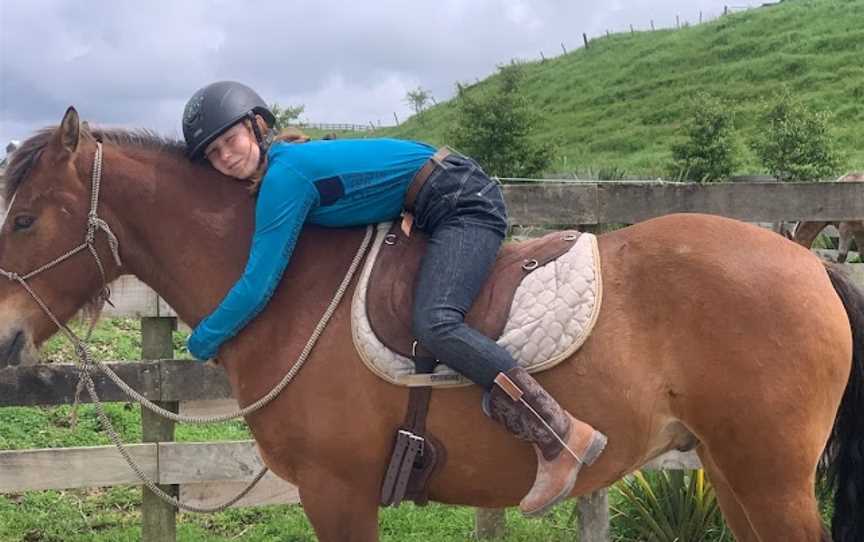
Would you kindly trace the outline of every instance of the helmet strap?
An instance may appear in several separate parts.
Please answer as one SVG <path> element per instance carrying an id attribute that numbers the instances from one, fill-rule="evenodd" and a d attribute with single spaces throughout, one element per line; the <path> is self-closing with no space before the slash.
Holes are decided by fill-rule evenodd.
<path id="1" fill-rule="evenodd" d="M 254 111 L 250 111 L 247 115 L 247 117 L 250 121 L 252 130 L 259 148 L 259 154 L 258 169 L 260 170 L 266 159 L 266 154 L 273 140 L 273 131 L 270 129 L 266 135 L 262 135 L 258 125 L 257 119 Z"/>

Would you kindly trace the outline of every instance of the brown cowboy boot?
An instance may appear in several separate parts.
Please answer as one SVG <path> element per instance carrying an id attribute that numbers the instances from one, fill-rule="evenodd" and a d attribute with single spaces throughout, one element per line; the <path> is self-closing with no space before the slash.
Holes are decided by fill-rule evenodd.
<path id="1" fill-rule="evenodd" d="M 520 503 L 520 510 L 527 515 L 541 515 L 569 495 L 573 488 L 582 464 L 591 465 L 603 451 L 607 441 L 607 437 L 589 425 L 574 418 L 557 403 L 524 369 L 518 367 L 497 375 L 493 388 L 484 402 L 484 409 L 491 418 L 501 423 L 518 438 L 532 443 L 538 459 L 537 473 L 533 487 Z"/>

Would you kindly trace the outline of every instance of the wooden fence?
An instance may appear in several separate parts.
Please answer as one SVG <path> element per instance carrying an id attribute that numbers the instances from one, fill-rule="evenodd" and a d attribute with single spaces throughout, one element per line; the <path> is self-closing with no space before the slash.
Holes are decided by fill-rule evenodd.
<path id="1" fill-rule="evenodd" d="M 744 183 L 705 185 L 670 183 L 604 183 L 547 182 L 509 185 L 505 190 L 513 223 L 539 226 L 585 224 L 629 223 L 674 211 L 708 212 L 756 222 L 805 219 L 810 220 L 850 219 L 864 216 L 864 183 Z M 115 307 L 106 309 L 106 316 L 142 317 L 142 358 L 161 360 L 113 364 L 119 375 L 146 397 L 172 410 L 190 413 L 213 413 L 237 406 L 230 398 L 230 388 L 221 370 L 185 360 L 173 360 L 171 332 L 177 324 L 173 310 L 154 293 L 131 277 L 123 277 L 113 285 Z M 142 417 L 143 443 L 129 445 L 133 455 L 148 475 L 188 504 L 209 506 L 237 493 L 262 465 L 252 442 L 173 443 L 173 424 L 144 411 Z M 112 445 L 95 447 L 13 451 L 0 451 L 0 492 L 106 486 L 139 483 Z M 69 404 L 74 400 L 77 381 L 76 368 L 65 364 L 0 369 L 0 406 L 20 406 Z M 146 491 L 142 505 L 143 537 L 147 542 L 175 540 L 175 511 Z M 605 490 L 579 499 L 581 542 L 605 541 L 608 536 L 608 503 Z M 296 487 L 270 475 L 237 506 L 298 502 Z M 477 534 L 482 536 L 498 533 L 503 527 L 502 511 L 477 510 Z M 698 461 L 693 454 L 667 454 L 646 467 L 653 468 L 698 468 Z M 98 377 L 96 386 L 103 401 L 125 401 L 129 400 L 106 377 Z M 864 284 L 864 265 L 846 265 L 858 284 Z"/>

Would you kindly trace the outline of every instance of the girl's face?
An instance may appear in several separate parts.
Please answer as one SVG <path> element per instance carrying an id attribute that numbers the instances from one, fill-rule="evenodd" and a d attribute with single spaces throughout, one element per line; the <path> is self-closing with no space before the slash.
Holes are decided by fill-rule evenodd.
<path id="1" fill-rule="evenodd" d="M 258 168 L 260 153 L 260 149 L 250 127 L 243 121 L 236 124 L 223 133 L 206 147 L 205 155 L 215 169 L 224 174 L 239 180 L 250 180 L 256 173 Z"/>

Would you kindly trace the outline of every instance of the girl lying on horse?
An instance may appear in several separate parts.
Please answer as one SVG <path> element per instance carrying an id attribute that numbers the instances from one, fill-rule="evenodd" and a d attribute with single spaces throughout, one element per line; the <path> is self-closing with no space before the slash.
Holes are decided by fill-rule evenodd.
<path id="1" fill-rule="evenodd" d="M 593 464 L 606 445 L 606 436 L 569 414 L 498 344 L 463 323 L 466 315 L 488 274 L 506 234 L 507 221 L 502 189 L 471 159 L 445 149 L 437 150 L 421 142 L 390 139 L 342 139 L 330 141 L 289 142 L 275 140 L 275 117 L 264 102 L 250 87 L 234 82 L 217 82 L 198 90 L 186 104 L 182 125 L 190 159 L 207 161 L 222 174 L 249 183 L 257 195 L 254 237 L 244 272 L 213 312 L 198 323 L 188 342 L 189 351 L 198 359 L 209 359 L 263 309 L 280 280 L 305 222 L 331 227 L 351 227 L 394 220 L 405 211 L 405 225 L 425 232 L 430 237 L 417 280 L 412 330 L 419 344 L 438 359 L 485 389 L 483 410 L 517 437 L 533 443 L 538 462 L 535 484 L 519 505 L 525 514 L 541 514 L 570 494 L 582 464 Z"/>

